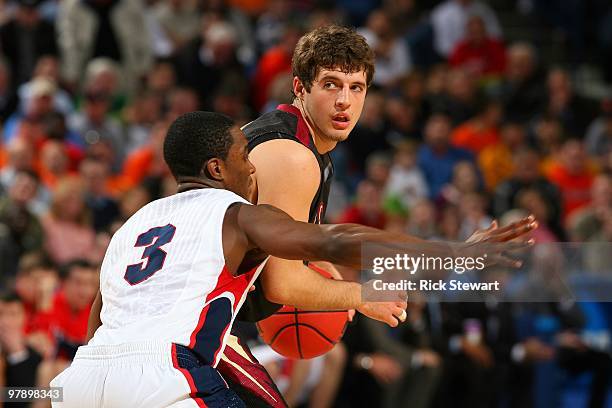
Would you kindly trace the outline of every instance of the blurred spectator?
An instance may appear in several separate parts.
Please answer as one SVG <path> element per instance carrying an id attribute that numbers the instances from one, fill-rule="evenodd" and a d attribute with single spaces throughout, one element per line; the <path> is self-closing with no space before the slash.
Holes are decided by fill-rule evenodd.
<path id="1" fill-rule="evenodd" d="M 478 161 L 479 167 L 482 173 L 487 190 L 492 192 L 502 182 L 508 179 L 513 174 L 513 154 L 520 148 L 525 146 L 526 136 L 526 132 L 524 126 L 519 123 L 510 121 L 503 124 L 500 132 L 501 138 L 498 142 L 483 149 L 478 156 Z"/>
<path id="2" fill-rule="evenodd" d="M 398 97 L 392 97 L 387 99 L 385 106 L 386 119 L 388 128 L 385 137 L 387 142 L 393 145 L 401 142 L 407 139 L 414 140 L 419 140 L 421 136 L 420 130 L 417 123 L 418 108 L 413 104 L 408 102 L 402 98 Z"/>
<path id="3" fill-rule="evenodd" d="M 266 9 L 258 18 L 255 25 L 255 36 L 258 48 L 265 53 L 271 48 L 281 43 L 283 35 L 285 35 L 287 27 L 286 24 L 290 19 L 291 5 L 289 1 L 283 0 L 269 0 Z"/>
<path id="4" fill-rule="evenodd" d="M 115 168 L 119 168 L 125 154 L 125 140 L 121 124 L 115 119 L 110 116 L 111 95 L 93 90 L 86 90 L 84 96 L 84 103 L 82 110 L 69 117 L 68 121 L 68 125 L 71 130 L 79 134 L 84 141 L 86 145 L 93 145 L 103 140 L 108 141 L 112 147 L 115 159 Z"/>
<path id="5" fill-rule="evenodd" d="M 533 116 L 534 112 L 538 111 L 545 101 L 545 96 L 544 81 L 538 69 L 536 59 L 536 52 L 532 45 L 528 43 L 515 43 L 510 46 L 507 51 L 507 61 L 505 74 L 500 86 L 500 95 L 504 104 L 504 110 L 510 119 L 526 122 Z"/>
<path id="6" fill-rule="evenodd" d="M 37 77 L 45 78 L 59 85 L 61 81 L 60 74 L 60 63 L 58 57 L 51 55 L 43 55 L 36 61 L 36 65 L 33 72 L 32 79 L 19 86 L 18 93 L 20 101 L 20 110 L 26 111 L 26 102 L 30 100 L 31 96 L 32 86 Z M 53 96 L 53 104 L 54 110 L 58 111 L 66 115 L 72 113 L 74 109 L 74 105 L 71 97 L 66 91 L 58 86 Z"/>
<path id="7" fill-rule="evenodd" d="M 424 74 L 418 71 L 413 71 L 404 77 L 400 84 L 400 91 L 404 100 L 414 108 L 414 124 L 418 132 L 421 132 L 426 120 L 430 114 L 431 109 L 430 102 L 426 96 L 426 87 Z M 415 138 L 420 138 L 420 135 L 415 135 Z"/>
<path id="8" fill-rule="evenodd" d="M 417 164 L 417 148 L 415 144 L 411 142 L 400 142 L 396 147 L 388 182 L 387 182 L 385 195 L 388 197 L 397 197 L 405 208 L 409 209 L 419 200 L 428 196 L 427 185 L 423 174 Z"/>
<path id="9" fill-rule="evenodd" d="M 281 104 L 291 104 L 293 97 L 289 89 L 291 89 L 293 77 L 292 78 L 291 72 L 286 72 L 277 75 L 269 87 L 267 101 L 262 109 L 261 114 L 266 113 L 276 109 L 277 106 Z"/>
<path id="10" fill-rule="evenodd" d="M 346 208 L 337 221 L 339 223 L 355 223 L 381 229 L 385 228 L 385 215 L 382 209 L 382 192 L 379 186 L 373 182 L 368 180 L 361 181 L 357 188 L 355 203 Z"/>
<path id="11" fill-rule="evenodd" d="M 463 40 L 457 43 L 449 57 L 449 62 L 451 66 L 461 68 L 481 79 L 494 79 L 502 75 L 505 69 L 506 59 L 506 52 L 503 43 L 497 39 L 489 36 L 486 29 L 485 23 L 480 15 L 471 15 L 467 21 L 467 25 L 465 30 L 466 34 Z"/>
<path id="12" fill-rule="evenodd" d="M 55 353 L 55 345 L 51 328 L 52 319 L 51 311 L 55 292 L 59 285 L 59 275 L 57 270 L 41 252 L 31 252 L 23 255 L 19 263 L 19 267 L 14 286 L 16 291 L 23 302 L 26 313 L 25 333 L 31 346 L 43 357 L 48 358 Z"/>
<path id="13" fill-rule="evenodd" d="M 61 268 L 62 280 L 61 289 L 55 296 L 52 309 L 53 331 L 57 344 L 57 360 L 69 362 L 73 359 L 78 347 L 85 343 L 87 331 L 88 320 L 91 306 L 98 290 L 99 280 L 98 270 L 95 265 L 81 259 L 75 259 Z"/>
<path id="14" fill-rule="evenodd" d="M 479 1 L 467 0 L 447 0 L 434 8 L 431 12 L 431 19 L 434 31 L 434 45 L 437 52 L 444 57 L 448 57 L 456 46 L 465 36 L 467 24 L 469 17 L 473 15 L 478 15 L 483 21 L 486 28 L 486 32 L 493 38 L 501 38 L 502 33 L 500 25 L 494 12 L 488 5 Z"/>
<path id="15" fill-rule="evenodd" d="M 125 105 L 126 101 L 126 97 L 124 89 L 124 83 L 126 79 L 122 80 L 120 67 L 116 61 L 106 57 L 99 57 L 90 60 L 86 65 L 85 76 L 82 88 L 85 93 L 90 92 L 104 94 L 110 96 L 110 111 L 113 115 L 117 115 Z M 84 96 L 80 92 L 79 97 Z"/>
<path id="16" fill-rule="evenodd" d="M 125 154 L 128 156 L 145 145 L 147 144 L 151 130 L 156 121 L 163 115 L 162 110 L 166 93 L 149 90 L 138 93 L 133 99 L 131 104 L 124 109 L 124 114 L 126 143 Z M 172 92 L 168 89 L 169 98 L 172 102 Z"/>
<path id="17" fill-rule="evenodd" d="M 118 217 L 119 211 L 117 203 L 108 193 L 108 187 L 110 174 L 110 170 L 107 164 L 103 161 L 92 158 L 85 158 L 80 165 L 80 175 L 85 185 L 86 203 L 92 214 L 93 229 L 97 232 L 106 231 L 114 220 Z"/>
<path id="18" fill-rule="evenodd" d="M 364 174 L 365 160 L 372 151 L 386 150 L 390 147 L 385 138 L 385 119 L 383 115 L 385 101 L 385 97 L 383 93 L 376 89 L 371 89 L 366 96 L 364 104 L 363 113 L 347 141 L 346 142 L 346 147 L 349 153 L 350 164 L 351 170 L 358 174 Z"/>
<path id="19" fill-rule="evenodd" d="M 547 81 L 548 94 L 547 103 L 545 107 L 545 113 L 559 120 L 563 128 L 570 133 L 573 137 L 583 138 L 588 124 L 592 121 L 595 108 L 594 104 L 589 100 L 578 95 L 574 92 L 568 72 L 562 69 L 556 68 L 549 71 Z"/>
<path id="20" fill-rule="evenodd" d="M 26 317 L 23 303 L 19 297 L 14 293 L 10 293 L 0 298 L 0 347 L 3 353 L 0 356 L 4 364 L 0 366 L 4 368 L 2 375 L 5 380 L 3 385 L 7 387 L 30 387 L 46 385 L 38 382 L 38 370 L 43 358 L 35 350 L 28 346 L 24 331 Z M 30 407 L 29 403 L 15 403 L 11 406 L 20 407 Z"/>
<path id="21" fill-rule="evenodd" d="M 184 47 L 177 57 L 177 76 L 180 84 L 191 88 L 198 93 L 204 109 L 211 110 L 214 98 L 225 78 L 232 74 L 232 78 L 237 78 L 240 82 L 244 81 L 244 68 L 237 59 L 237 32 L 231 24 L 225 21 L 216 21 L 208 25 L 203 25 L 200 37 L 196 39 Z"/>
<path id="22" fill-rule="evenodd" d="M 441 214 L 439 224 L 439 238 L 442 240 L 455 241 L 459 241 L 460 237 L 460 229 L 461 225 L 459 209 L 455 206 L 451 204 L 447 204 L 441 211 Z"/>
<path id="23" fill-rule="evenodd" d="M 197 93 L 188 88 L 176 88 L 169 93 L 168 100 L 168 112 L 166 116 L 167 121 L 171 122 L 180 116 L 186 113 L 198 110 L 200 104 Z"/>
<path id="24" fill-rule="evenodd" d="M 113 189 L 121 192 L 126 191 L 134 187 L 143 181 L 146 177 L 162 176 L 169 173 L 167 166 L 163 158 L 163 144 L 167 130 L 168 124 L 164 122 L 159 122 L 153 127 L 147 144 L 131 153 L 126 159 L 121 173 L 113 182 Z"/>
<path id="25" fill-rule="evenodd" d="M 195 1 L 187 0 L 162 0 L 155 5 L 153 10 L 154 16 L 172 45 L 172 49 L 168 54 L 173 55 L 178 51 L 187 43 L 193 39 L 198 35 L 200 28 L 200 16 L 197 9 L 197 5 Z"/>
<path id="26" fill-rule="evenodd" d="M 591 186 L 591 201 L 589 205 L 575 212 L 568 220 L 568 227 L 570 236 L 573 241 L 583 242 L 590 241 L 597 241 L 601 239 L 605 221 L 612 217 L 612 176 L 607 173 L 602 173 L 595 177 Z"/>
<path id="27" fill-rule="evenodd" d="M 34 70 L 36 62 L 42 55 L 57 55 L 57 48 L 55 30 L 52 24 L 42 19 L 38 10 L 40 0 L 18 0 L 17 8 L 13 17 L 0 27 L 0 42 L 2 46 L 3 53 L 9 61 L 13 78 L 13 86 L 17 86 L 29 80 Z"/>
<path id="28" fill-rule="evenodd" d="M 612 152 L 612 98 L 604 99 L 601 103 L 601 113 L 590 125 L 586 133 L 585 142 L 588 155 L 595 157 L 598 160 L 599 164 L 603 166 L 607 155 Z"/>
<path id="29" fill-rule="evenodd" d="M 294 49 L 302 33 L 299 27 L 295 25 L 287 25 L 284 29 L 278 45 L 271 47 L 260 56 L 252 82 L 253 86 L 253 102 L 257 111 L 261 111 L 268 100 L 272 85 L 275 79 L 282 74 L 287 73 L 291 74 L 291 61 Z M 288 86 L 286 92 L 288 93 L 292 86 Z"/>
<path id="30" fill-rule="evenodd" d="M 54 192 L 49 213 L 41 219 L 45 234 L 45 249 L 54 262 L 61 264 L 82 257 L 96 261 L 100 260 L 105 248 L 97 247 L 94 230 L 91 225 L 90 213 L 85 204 L 84 189 L 80 180 L 74 177 L 70 177 L 60 181 Z"/>
<path id="31" fill-rule="evenodd" d="M 436 210 L 434 204 L 430 201 L 426 199 L 423 199 L 419 201 L 411 208 L 409 220 L 406 233 L 424 239 L 429 239 L 434 237 L 437 235 L 436 226 Z"/>
<path id="32" fill-rule="evenodd" d="M 32 145 L 33 144 L 23 138 L 16 138 L 8 144 L 6 152 L 6 161 L 0 173 L 0 183 L 2 184 L 3 190 L 7 191 L 14 179 L 15 175 L 18 170 L 33 170 L 35 153 Z"/>
<path id="33" fill-rule="evenodd" d="M 406 43 L 394 32 L 389 17 L 383 9 L 379 9 L 370 13 L 365 27 L 358 30 L 358 33 L 365 37 L 366 41 L 376 54 L 375 67 L 375 72 L 373 83 L 378 86 L 387 87 L 396 85 L 400 77 L 408 73 L 411 68 L 410 54 Z"/>
<path id="34" fill-rule="evenodd" d="M 434 109 L 445 111 L 450 117 L 453 125 L 457 125 L 470 119 L 477 114 L 478 95 L 476 85 L 475 78 L 462 69 L 457 68 L 449 71 L 445 79 L 445 88 L 443 93 L 437 97 L 433 97 Z"/>
<path id="35" fill-rule="evenodd" d="M 514 207 L 518 193 L 527 188 L 538 190 L 550 206 L 549 224 L 556 235 L 563 237 L 560 227 L 562 204 L 561 197 L 558 187 L 543 178 L 539 169 L 539 158 L 537 154 L 534 150 L 527 148 L 521 148 L 514 153 L 513 158 L 513 172 L 511 177 L 507 180 L 501 183 L 496 189 L 493 198 L 493 213 L 495 217 L 499 218 Z"/>
<path id="36" fill-rule="evenodd" d="M 72 86 L 76 88 L 89 60 L 99 57 L 106 57 L 119 63 L 122 67 L 124 83 L 129 91 L 135 91 L 139 80 L 145 75 L 151 64 L 151 48 L 150 39 L 146 27 L 144 9 L 139 0 L 67 0 L 61 2 L 57 24 L 59 35 L 59 43 L 61 50 L 63 76 Z"/>
<path id="37" fill-rule="evenodd" d="M 585 152 L 583 143 L 577 139 L 569 139 L 564 143 L 558 159 L 551 167 L 547 175 L 548 179 L 557 186 L 561 193 L 563 205 L 563 217 L 564 221 L 576 210 L 589 204 L 591 200 L 591 186 L 594 180 L 595 172 L 589 162 Z"/>
<path id="38" fill-rule="evenodd" d="M 43 230 L 36 216 L 27 207 L 36 195 L 39 180 L 35 174 L 27 170 L 17 170 L 7 195 L 0 197 L 0 250 L 2 254 L 1 260 L 0 282 L 15 275 L 20 257 L 26 252 L 41 249 L 43 244 Z"/>
<path id="39" fill-rule="evenodd" d="M 256 61 L 256 37 L 249 17 L 242 11 L 238 8 L 231 6 L 232 0 L 205 0 L 201 2 L 203 14 L 211 19 L 210 24 L 214 21 L 226 21 L 234 28 L 237 36 L 237 58 L 243 66 L 251 67 Z"/>
<path id="40" fill-rule="evenodd" d="M 43 142 L 45 137 L 42 126 L 43 121 L 46 115 L 54 111 L 54 98 L 57 89 L 56 84 L 47 78 L 39 77 L 32 81 L 30 87 L 29 98 L 25 103 L 25 107 L 23 112 L 16 112 L 6 121 L 4 129 L 4 139 L 5 143 L 10 142 L 15 136 L 25 137 L 38 149 Z"/>
<path id="41" fill-rule="evenodd" d="M 459 235 L 460 240 L 463 241 L 470 237 L 476 230 L 482 230 L 488 228 L 493 220 L 486 212 L 487 206 L 486 198 L 481 194 L 474 192 L 463 194 L 462 199 L 458 204 L 460 213 L 462 220 Z"/>
<path id="42" fill-rule="evenodd" d="M 545 243 L 560 242 L 560 240 L 550 226 L 552 222 L 554 227 L 558 228 L 558 225 L 555 225 L 556 220 L 551 219 L 551 207 L 541 192 L 534 188 L 527 188 L 522 190 L 517 194 L 515 206 L 524 209 L 526 213 L 534 216 L 538 221 L 538 228 L 534 230 L 531 234 L 536 243 Z"/>
<path id="43" fill-rule="evenodd" d="M 452 177 L 449 183 L 444 185 L 440 193 L 440 198 L 443 202 L 455 205 L 460 205 L 467 194 L 476 193 L 481 190 L 481 183 L 477 168 L 473 162 L 467 161 L 460 161 L 452 168 Z"/>
<path id="44" fill-rule="evenodd" d="M 532 143 L 536 148 L 541 157 L 541 169 L 546 175 L 555 161 L 560 154 L 562 146 L 567 135 L 565 133 L 559 120 L 550 116 L 540 116 L 533 124 L 531 130 L 531 135 Z"/>
<path id="45" fill-rule="evenodd" d="M 0 58 L 0 124 L 4 124 L 4 121 L 12 115 L 17 108 L 18 102 L 17 94 L 15 92 L 12 83 L 12 77 L 10 69 L 7 62 L 4 58 Z"/>
<path id="46" fill-rule="evenodd" d="M 499 142 L 499 134 L 498 127 L 503 113 L 501 105 L 496 101 L 488 101 L 482 103 L 476 116 L 472 119 L 455 128 L 452 133 L 451 138 L 453 145 L 470 151 L 474 154 L 477 155 L 484 149 Z"/>
<path id="47" fill-rule="evenodd" d="M 61 141 L 49 139 L 50 140 L 45 141 L 41 149 L 40 154 L 39 172 L 43 186 L 53 192 L 61 179 L 74 173 L 74 172 L 71 168 L 66 144 Z"/>
<path id="48" fill-rule="evenodd" d="M 169 61 L 161 60 L 155 62 L 148 74 L 146 87 L 149 91 L 161 96 L 171 91 L 176 86 L 176 73 L 173 65 Z"/>
<path id="49" fill-rule="evenodd" d="M 425 176 L 429 189 L 430 197 L 435 198 L 439 195 L 443 186 L 451 180 L 453 169 L 456 163 L 462 160 L 472 161 L 472 156 L 469 151 L 453 147 L 450 143 L 450 136 L 451 126 L 449 117 L 444 114 L 438 113 L 434 113 L 429 119 L 424 130 L 425 134 L 425 143 L 420 148 L 418 154 L 418 163 Z"/>

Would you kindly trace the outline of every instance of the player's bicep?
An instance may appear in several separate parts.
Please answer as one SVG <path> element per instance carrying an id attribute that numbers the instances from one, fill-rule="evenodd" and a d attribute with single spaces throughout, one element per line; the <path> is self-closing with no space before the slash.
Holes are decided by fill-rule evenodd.
<path id="1" fill-rule="evenodd" d="M 293 220 L 288 214 L 274 207 L 267 205 L 260 205 L 254 206 L 242 205 L 238 213 L 238 225 L 244 232 L 251 245 L 275 257 L 294 260 L 309 259 L 320 259 L 324 248 L 327 236 L 319 226 Z"/>
<path id="2" fill-rule="evenodd" d="M 266 142 L 258 146 L 251 152 L 249 157 L 256 168 L 256 174 L 258 195 L 257 204 L 270 204 L 284 211 L 297 221 L 308 221 L 310 205 L 319 187 L 320 181 L 320 172 L 318 163 L 312 152 L 304 146 L 292 140 L 279 139 Z"/>

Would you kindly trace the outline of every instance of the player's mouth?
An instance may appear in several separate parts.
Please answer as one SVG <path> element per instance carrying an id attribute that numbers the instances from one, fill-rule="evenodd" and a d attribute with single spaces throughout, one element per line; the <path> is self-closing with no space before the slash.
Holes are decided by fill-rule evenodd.
<path id="1" fill-rule="evenodd" d="M 342 113 L 338 113 L 332 117 L 332 124 L 334 128 L 339 130 L 343 130 L 347 129 L 350 125 L 350 118 L 348 114 Z"/>

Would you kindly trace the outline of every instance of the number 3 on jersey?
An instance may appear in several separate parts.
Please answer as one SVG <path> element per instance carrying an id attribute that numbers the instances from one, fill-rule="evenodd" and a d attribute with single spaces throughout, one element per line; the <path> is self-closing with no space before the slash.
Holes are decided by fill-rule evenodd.
<path id="1" fill-rule="evenodd" d="M 135 247 L 146 247 L 141 258 L 146 261 L 146 267 L 143 262 L 127 266 L 124 278 L 131 285 L 135 285 L 141 283 L 149 278 L 162 268 L 167 254 L 161 247 L 169 242 L 173 239 L 176 227 L 170 224 L 159 227 L 154 227 L 146 232 L 139 235 L 136 241 Z"/>

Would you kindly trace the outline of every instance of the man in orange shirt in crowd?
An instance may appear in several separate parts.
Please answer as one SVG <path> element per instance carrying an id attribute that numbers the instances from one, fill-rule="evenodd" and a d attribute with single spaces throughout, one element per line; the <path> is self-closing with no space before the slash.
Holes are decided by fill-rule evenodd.
<path id="1" fill-rule="evenodd" d="M 511 177 L 514 169 L 513 162 L 513 156 L 515 152 L 525 144 L 526 136 L 526 132 L 524 126 L 517 122 L 506 122 L 501 129 L 501 140 L 498 142 L 483 149 L 478 156 L 478 163 L 484 178 L 485 184 L 488 191 L 494 191 L 497 185 Z"/>
<path id="2" fill-rule="evenodd" d="M 498 128 L 502 113 L 502 108 L 500 103 L 496 101 L 488 101 L 482 104 L 477 115 L 472 119 L 459 126 L 452 132 L 451 139 L 453 145 L 470 151 L 476 155 L 485 148 L 499 142 L 499 133 Z"/>
<path id="3" fill-rule="evenodd" d="M 562 216 L 564 221 L 576 210 L 581 208 L 589 204 L 591 200 L 591 186 L 595 177 L 596 172 L 593 165 L 589 164 L 583 144 L 579 139 L 569 139 L 563 145 L 558 159 L 553 162 L 547 174 L 547 178 L 558 187 L 561 193 L 563 204 L 563 212 Z"/>

